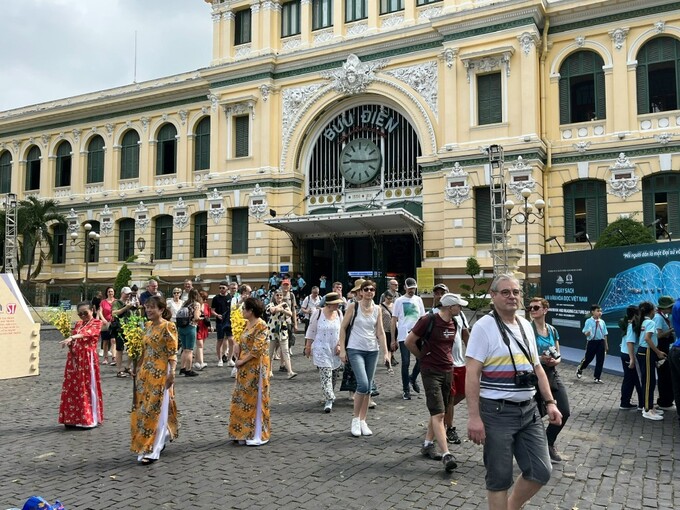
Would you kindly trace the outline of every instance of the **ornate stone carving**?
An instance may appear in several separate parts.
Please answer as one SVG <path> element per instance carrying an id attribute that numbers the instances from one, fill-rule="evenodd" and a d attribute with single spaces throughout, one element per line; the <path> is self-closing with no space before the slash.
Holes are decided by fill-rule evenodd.
<path id="1" fill-rule="evenodd" d="M 445 189 L 445 199 L 459 207 L 461 203 L 471 198 L 470 193 L 471 188 L 467 182 L 468 174 L 460 164 L 457 161 L 447 176 L 447 185 Z"/>
<path id="2" fill-rule="evenodd" d="M 453 66 L 456 58 L 458 54 L 458 48 L 447 48 L 442 52 L 441 56 L 445 63 L 450 70 Z"/>
<path id="3" fill-rule="evenodd" d="M 108 137 L 111 137 L 114 131 L 115 127 L 113 123 L 107 123 L 105 126 L 105 127 Z"/>
<path id="4" fill-rule="evenodd" d="M 140 232 L 144 233 L 149 226 L 151 221 L 148 213 L 148 209 L 141 200 L 134 212 L 135 216 L 135 223 L 137 228 L 139 228 Z"/>
<path id="5" fill-rule="evenodd" d="M 368 24 L 363 22 L 359 22 L 361 23 L 356 23 L 350 26 L 346 31 L 346 35 L 351 37 L 354 36 L 359 36 L 365 34 L 368 30 Z"/>
<path id="6" fill-rule="evenodd" d="M 189 216 L 187 213 L 187 207 L 182 197 L 179 197 L 178 201 L 173 210 L 173 223 L 180 231 L 184 229 L 189 223 Z"/>
<path id="7" fill-rule="evenodd" d="M 431 7 L 420 11 L 418 18 L 420 22 L 428 21 L 432 18 L 441 15 L 442 11 L 442 7 Z"/>
<path id="8" fill-rule="evenodd" d="M 213 95 L 212 93 L 207 95 L 207 99 L 211 102 L 211 109 L 212 111 L 216 111 L 218 104 L 218 98 L 214 93 Z"/>
<path id="9" fill-rule="evenodd" d="M 76 128 L 77 129 L 73 129 L 72 133 L 74 141 L 77 143 L 79 142 L 81 133 L 81 130 Z"/>
<path id="10" fill-rule="evenodd" d="M 209 205 L 208 214 L 209 217 L 212 218 L 215 224 L 219 224 L 221 220 L 224 216 L 227 210 L 224 207 L 223 200 L 222 196 L 215 187 L 211 193 L 207 193 L 207 197 Z"/>
<path id="11" fill-rule="evenodd" d="M 608 182 L 608 193 L 625 200 L 630 196 L 640 191 L 637 186 L 640 178 L 635 173 L 635 166 L 622 151 L 614 164 L 609 169 L 612 174 Z"/>
<path id="12" fill-rule="evenodd" d="M 186 110 L 180 110 L 178 113 L 180 120 L 180 121 L 183 126 L 186 122 L 188 113 Z"/>
<path id="13" fill-rule="evenodd" d="M 658 22 L 654 23 L 654 31 L 658 34 L 663 33 L 665 30 L 665 22 L 663 21 L 656 21 Z"/>
<path id="14" fill-rule="evenodd" d="M 290 89 L 284 89 L 282 93 L 283 104 L 282 125 L 283 138 L 286 139 L 289 134 L 291 123 L 293 119 L 298 113 L 304 103 L 324 85 L 320 84 L 313 84 L 307 86 Z"/>
<path id="15" fill-rule="evenodd" d="M 585 36 L 578 36 L 575 38 L 575 42 L 578 47 L 583 47 L 586 39 Z"/>
<path id="16" fill-rule="evenodd" d="M 259 184 L 256 184 L 254 189 L 250 196 L 249 201 L 249 214 L 253 217 L 259 220 L 266 214 L 268 208 L 268 204 L 266 198 L 266 193 L 260 188 Z"/>
<path id="17" fill-rule="evenodd" d="M 536 46 L 538 42 L 538 34 L 531 32 L 524 32 L 516 38 L 518 39 L 523 53 L 528 56 L 531 51 L 532 47 Z"/>
<path id="18" fill-rule="evenodd" d="M 240 58 L 249 56 L 251 52 L 251 44 L 242 44 L 244 45 L 240 45 L 236 48 L 235 55 L 236 58 Z"/>
<path id="19" fill-rule="evenodd" d="M 665 132 L 666 133 L 662 133 L 655 136 L 656 141 L 661 144 L 664 145 L 668 144 L 671 139 L 673 136 L 673 134 Z"/>
<path id="20" fill-rule="evenodd" d="M 270 0 L 265 0 L 261 2 L 261 5 L 263 10 L 267 10 L 280 11 L 281 9 L 281 5 L 277 2 Z"/>
<path id="21" fill-rule="evenodd" d="M 628 34 L 629 30 L 628 28 L 618 28 L 614 30 L 609 32 L 608 33 L 611 39 L 614 43 L 614 45 L 617 50 L 621 50 L 626 39 Z"/>
<path id="22" fill-rule="evenodd" d="M 518 158 L 516 162 L 508 167 L 508 172 L 510 176 L 510 181 L 507 185 L 508 189 L 513 192 L 516 198 L 521 201 L 523 200 L 521 192 L 523 189 L 527 188 L 533 191 L 536 187 L 536 182 L 533 178 L 533 167 L 525 163 L 521 155 Z"/>
<path id="23" fill-rule="evenodd" d="M 252 119 L 255 119 L 255 105 L 254 101 L 251 100 L 242 102 L 224 105 L 224 111 L 227 116 L 237 115 L 251 115 Z"/>
<path id="24" fill-rule="evenodd" d="M 401 26 L 404 22 L 404 14 L 396 14 L 382 18 L 381 28 L 385 29 L 394 28 Z"/>
<path id="25" fill-rule="evenodd" d="M 77 232 L 79 228 L 79 224 L 78 215 L 75 210 L 71 208 L 67 216 L 66 216 L 68 228 L 68 232 L 71 233 Z"/>
<path id="26" fill-rule="evenodd" d="M 348 95 L 352 95 L 364 92 L 370 83 L 375 80 L 375 73 L 387 65 L 387 61 L 383 59 L 364 63 L 354 54 L 350 54 L 341 69 L 324 72 L 321 74 L 323 78 L 330 80 L 332 87 L 339 93 Z"/>
<path id="27" fill-rule="evenodd" d="M 286 38 L 283 42 L 282 49 L 285 51 L 291 51 L 300 48 L 302 44 L 301 36 L 296 36 L 294 37 L 290 37 Z"/>
<path id="28" fill-rule="evenodd" d="M 259 88 L 260 92 L 263 102 L 267 102 L 268 99 L 273 90 L 273 86 L 266 84 L 262 84 Z"/>
<path id="29" fill-rule="evenodd" d="M 582 141 L 572 144 L 572 145 L 576 151 L 580 153 L 584 153 L 590 147 L 591 143 L 592 142 L 586 142 Z"/>
<path id="30" fill-rule="evenodd" d="M 140 119 L 141 122 L 143 131 L 146 132 L 148 128 L 150 120 L 148 117 L 144 116 Z"/>
<path id="31" fill-rule="evenodd" d="M 105 205 L 104 208 L 100 214 L 100 235 L 104 236 L 108 236 L 112 233 L 114 229 L 113 214 L 110 209 L 108 205 Z"/>
<path id="32" fill-rule="evenodd" d="M 161 119 L 163 122 L 167 122 L 168 118 L 168 114 L 167 113 L 163 113 L 161 117 Z"/>
<path id="33" fill-rule="evenodd" d="M 20 145 L 18 140 L 14 139 L 11 141 L 14 151 L 15 155 L 17 155 L 19 150 Z"/>
<path id="34" fill-rule="evenodd" d="M 481 72 L 485 73 L 499 69 L 504 68 L 507 77 L 510 77 L 510 59 L 513 51 L 509 50 L 496 55 L 485 56 L 474 58 L 461 58 L 463 64 L 467 71 L 467 80 L 470 84 L 472 75 L 476 72 Z"/>
<path id="35" fill-rule="evenodd" d="M 50 140 L 50 136 L 45 134 L 44 133 L 41 137 L 42 144 L 44 148 L 47 148 L 48 145 Z"/>
<path id="36" fill-rule="evenodd" d="M 329 42 L 333 40 L 334 34 L 333 30 L 324 30 L 322 31 L 318 31 L 314 33 L 314 44 L 321 44 Z"/>
<path id="37" fill-rule="evenodd" d="M 426 103 L 438 118 L 438 67 L 437 62 L 432 61 L 416 65 L 385 71 L 386 74 L 394 77 L 409 85 L 423 97 Z"/>

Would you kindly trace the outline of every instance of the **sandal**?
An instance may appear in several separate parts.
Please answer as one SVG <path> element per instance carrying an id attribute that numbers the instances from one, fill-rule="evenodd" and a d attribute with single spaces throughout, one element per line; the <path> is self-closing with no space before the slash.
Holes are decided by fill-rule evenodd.
<path id="1" fill-rule="evenodd" d="M 145 458 L 143 458 L 139 463 L 140 465 L 144 465 L 146 466 L 154 463 L 157 459 Z"/>
<path id="2" fill-rule="evenodd" d="M 119 378 L 126 378 L 130 375 L 127 372 L 123 371 L 119 371 L 116 376 Z"/>
<path id="3" fill-rule="evenodd" d="M 109 363 L 107 359 L 105 359 L 100 363 L 103 365 L 108 365 Z"/>

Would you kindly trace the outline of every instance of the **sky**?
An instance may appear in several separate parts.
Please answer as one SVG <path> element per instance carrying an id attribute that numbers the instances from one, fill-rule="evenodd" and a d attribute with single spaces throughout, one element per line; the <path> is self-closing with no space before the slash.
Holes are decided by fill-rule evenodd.
<path id="1" fill-rule="evenodd" d="M 212 57 L 212 31 L 211 8 L 204 0 L 1 0 L 0 61 L 0 112 L 11 109 L 129 84 L 134 80 L 134 39 L 137 30 L 137 82 L 144 81 L 207 67 Z"/>

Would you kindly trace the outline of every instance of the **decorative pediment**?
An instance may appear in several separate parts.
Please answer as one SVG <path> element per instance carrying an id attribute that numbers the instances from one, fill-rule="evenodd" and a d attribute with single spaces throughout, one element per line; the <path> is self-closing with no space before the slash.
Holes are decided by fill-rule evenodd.
<path id="1" fill-rule="evenodd" d="M 173 223 L 180 231 L 184 229 L 189 223 L 189 217 L 186 204 L 181 196 L 177 202 L 173 209 Z"/>
<path id="2" fill-rule="evenodd" d="M 622 151 L 613 165 L 609 168 L 611 176 L 608 182 L 608 193 L 625 200 L 630 196 L 640 191 L 637 186 L 640 178 L 635 174 L 636 165 L 630 161 Z"/>
<path id="3" fill-rule="evenodd" d="M 138 227 L 141 233 L 144 233 L 149 226 L 151 220 L 149 216 L 149 212 L 143 201 L 140 201 L 139 205 L 134 211 L 136 227 Z"/>
<path id="4" fill-rule="evenodd" d="M 524 199 L 521 193 L 522 190 L 527 188 L 533 191 L 536 187 L 536 182 L 533 177 L 533 168 L 525 163 L 521 155 L 519 156 L 516 162 L 507 169 L 510 176 L 510 181 L 508 184 L 508 189 L 512 191 L 518 200 L 522 201 Z"/>
<path id="5" fill-rule="evenodd" d="M 265 191 L 260 188 L 259 184 L 256 184 L 254 190 L 250 195 L 249 202 L 249 214 L 253 217 L 259 220 L 266 214 L 268 208 L 268 204 L 266 199 L 266 195 Z"/>
<path id="6" fill-rule="evenodd" d="M 105 205 L 104 208 L 100 214 L 100 234 L 103 236 L 108 236 L 113 232 L 114 228 L 113 214 L 108 205 Z"/>
<path id="7" fill-rule="evenodd" d="M 356 54 L 350 54 L 340 69 L 320 73 L 322 77 L 330 81 L 332 87 L 339 93 L 347 95 L 352 95 L 365 92 L 366 88 L 376 79 L 375 73 L 387 65 L 387 60 L 382 59 L 368 62 L 362 62 Z"/>
<path id="8" fill-rule="evenodd" d="M 505 70 L 506 76 L 510 77 L 510 60 L 514 52 L 514 48 L 510 46 L 502 47 L 460 55 L 460 59 L 467 71 L 467 80 L 470 84 L 472 75 L 478 73 L 485 73 L 500 69 Z"/>
<path id="9" fill-rule="evenodd" d="M 79 222 L 78 215 L 72 207 L 66 217 L 68 226 L 68 231 L 71 233 L 77 232 L 79 229 Z"/>
<path id="10" fill-rule="evenodd" d="M 445 190 L 445 199 L 458 206 L 463 202 L 471 198 L 470 193 L 471 188 L 468 184 L 468 174 L 460 164 L 456 162 L 451 170 L 447 175 L 447 184 Z"/>
<path id="11" fill-rule="evenodd" d="M 255 119 L 255 105 L 258 99 L 254 96 L 247 96 L 245 97 L 235 98 L 226 102 L 221 102 L 221 104 L 227 117 L 245 115 L 250 115 L 252 119 Z"/>
<path id="12" fill-rule="evenodd" d="M 219 224 L 221 220 L 224 216 L 227 210 L 224 207 L 224 200 L 222 195 L 215 188 L 213 191 L 208 193 L 207 196 L 209 206 L 208 211 L 208 216 L 212 218 L 215 224 Z"/>

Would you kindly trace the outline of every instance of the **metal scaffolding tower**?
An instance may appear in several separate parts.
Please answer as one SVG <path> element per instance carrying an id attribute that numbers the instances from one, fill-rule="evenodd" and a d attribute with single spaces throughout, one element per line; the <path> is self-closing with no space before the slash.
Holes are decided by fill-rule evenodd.
<path id="1" fill-rule="evenodd" d="M 17 198 L 16 194 L 10 193 L 6 195 L 5 208 L 5 229 L 4 252 L 4 263 L 5 273 L 9 273 L 15 275 L 16 266 L 17 244 Z"/>
<path id="2" fill-rule="evenodd" d="M 493 271 L 494 277 L 509 272 L 508 251 L 508 238 L 507 234 L 509 229 L 505 207 L 506 199 L 506 190 L 503 164 L 504 166 L 504 154 L 503 147 L 499 145 L 492 145 L 488 147 L 487 152 L 489 158 L 490 174 L 490 188 L 492 243 L 492 248 L 491 253 L 493 261 Z"/>

